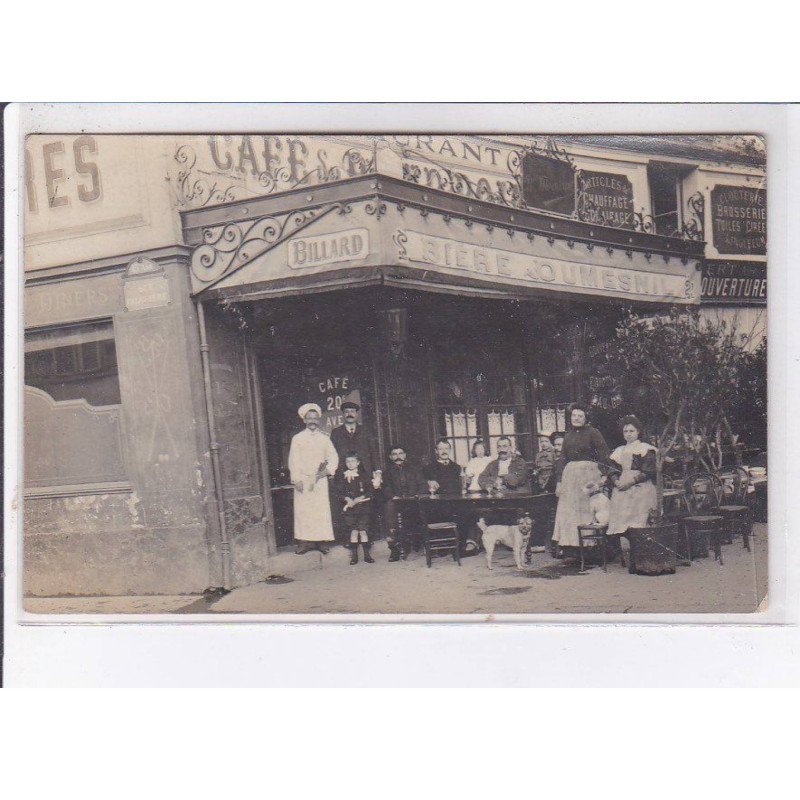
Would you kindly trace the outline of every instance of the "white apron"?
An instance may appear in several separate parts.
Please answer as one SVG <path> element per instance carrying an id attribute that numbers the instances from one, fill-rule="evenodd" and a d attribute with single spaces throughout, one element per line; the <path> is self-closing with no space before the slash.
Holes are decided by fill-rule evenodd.
<path id="1" fill-rule="evenodd" d="M 326 470 L 329 477 L 334 475 L 338 466 L 338 455 L 328 435 L 318 430 L 313 433 L 307 429 L 296 434 L 292 439 L 289 453 L 288 464 L 292 483 L 302 482 L 304 491 L 300 492 L 295 488 L 293 493 L 294 509 L 294 539 L 301 541 L 334 541 L 329 497 L 329 482 L 327 477 L 316 480 L 316 474 L 322 462 L 327 462 Z"/>
<path id="2" fill-rule="evenodd" d="M 648 480 L 637 484 L 624 491 L 614 489 L 611 499 L 608 535 L 624 534 L 629 527 L 637 528 L 646 526 L 650 511 L 657 508 L 657 494 L 655 484 Z M 627 480 L 632 477 L 632 460 L 635 455 L 643 456 L 655 448 L 638 440 L 617 448 L 611 453 L 610 458 L 622 467 L 621 479 Z"/>

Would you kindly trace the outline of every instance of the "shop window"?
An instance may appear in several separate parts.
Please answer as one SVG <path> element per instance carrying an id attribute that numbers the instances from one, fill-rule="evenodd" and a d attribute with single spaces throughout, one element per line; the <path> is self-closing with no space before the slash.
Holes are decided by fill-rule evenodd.
<path id="1" fill-rule="evenodd" d="M 575 398 L 579 396 L 576 375 L 572 372 L 563 372 L 542 377 L 537 383 L 537 405 L 536 409 L 537 429 L 541 436 L 548 436 L 553 432 L 566 430 L 568 408 Z"/>
<path id="2" fill-rule="evenodd" d="M 445 437 L 452 443 L 454 461 L 464 466 L 470 458 L 472 446 L 479 437 L 488 443 L 490 454 L 495 454 L 497 440 L 503 436 L 509 436 L 515 448 L 528 460 L 533 458 L 530 413 L 527 397 L 527 378 L 521 364 L 513 363 L 514 359 L 505 354 L 503 359 L 490 359 L 467 354 L 460 357 L 438 358 L 434 372 L 434 390 L 436 401 L 436 437 Z"/>
<path id="3" fill-rule="evenodd" d="M 125 461 L 123 423 L 113 326 L 109 321 L 65 326 L 55 329 L 26 332 L 25 351 L 24 440 L 26 488 L 39 492 L 84 491 L 86 486 L 119 485 L 127 480 Z"/>
<path id="4" fill-rule="evenodd" d="M 25 384 L 42 390 L 58 401 L 84 399 L 90 406 L 104 406 L 121 404 L 116 352 L 111 321 L 66 326 L 55 329 L 27 332 L 25 340 Z"/>

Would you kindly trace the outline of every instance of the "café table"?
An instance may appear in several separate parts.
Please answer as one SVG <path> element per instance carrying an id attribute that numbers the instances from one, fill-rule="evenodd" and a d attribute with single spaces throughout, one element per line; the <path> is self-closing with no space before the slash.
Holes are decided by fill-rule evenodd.
<path id="1" fill-rule="evenodd" d="M 548 492 L 532 493 L 469 492 L 465 494 L 425 494 L 395 498 L 398 510 L 398 530 L 405 539 L 406 532 L 404 525 L 404 509 L 411 507 L 416 509 L 423 526 L 431 519 L 439 521 L 449 515 L 462 525 L 471 525 L 476 523 L 482 512 L 519 510 L 530 514 L 534 525 L 534 532 L 541 529 L 541 524 L 548 521 L 556 502 L 555 494 Z"/>

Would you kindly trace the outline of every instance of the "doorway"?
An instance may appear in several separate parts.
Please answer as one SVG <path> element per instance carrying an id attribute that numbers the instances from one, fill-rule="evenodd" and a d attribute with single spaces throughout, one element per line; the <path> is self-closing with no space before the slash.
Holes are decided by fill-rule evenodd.
<path id="1" fill-rule="evenodd" d="M 355 401 L 360 405 L 359 422 L 377 442 L 373 376 L 369 336 L 372 325 L 362 306 L 356 325 L 353 321 L 353 303 L 336 292 L 337 297 L 329 296 L 281 301 L 264 301 L 256 314 L 258 335 L 254 339 L 262 404 L 264 438 L 269 459 L 270 487 L 275 521 L 276 543 L 279 547 L 291 544 L 293 537 L 292 489 L 288 469 L 288 455 L 292 437 L 304 427 L 296 411 L 305 402 L 316 402 L 322 410 L 321 429 L 327 433 L 343 423 L 341 407 L 345 401 Z"/>

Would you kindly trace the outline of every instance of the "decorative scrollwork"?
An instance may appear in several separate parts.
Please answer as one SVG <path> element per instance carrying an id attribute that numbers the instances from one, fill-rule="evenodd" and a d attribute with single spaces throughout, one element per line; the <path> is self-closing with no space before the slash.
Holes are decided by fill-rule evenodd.
<path id="1" fill-rule="evenodd" d="M 316 153 L 316 164 L 299 175 L 293 173 L 287 164 L 281 165 L 275 158 L 271 159 L 265 170 L 253 176 L 257 189 L 247 185 L 247 178 L 242 174 L 200 169 L 197 164 L 197 156 L 193 147 L 186 144 L 179 147 L 174 156 L 176 162 L 180 165 L 177 175 L 177 197 L 179 205 L 185 208 L 198 208 L 299 188 L 309 185 L 324 184 L 344 178 L 370 174 L 376 171 L 376 160 L 374 154 L 367 156 L 357 148 L 351 148 L 342 155 L 341 165 L 329 164 L 327 150 L 319 149 Z"/>
<path id="2" fill-rule="evenodd" d="M 687 199 L 687 206 L 692 216 L 682 224 L 680 231 L 676 231 L 675 235 L 688 240 L 697 241 L 702 241 L 704 237 L 704 225 L 705 199 L 702 191 L 697 191 Z"/>
<path id="3" fill-rule="evenodd" d="M 334 204 L 323 209 L 315 209 L 293 212 L 281 218 L 270 216 L 250 222 L 238 223 L 234 222 L 203 229 L 203 243 L 192 252 L 190 266 L 193 276 L 202 283 L 209 284 L 266 252 L 319 217 L 335 209 L 341 213 L 341 204 Z"/>
<path id="4" fill-rule="evenodd" d="M 386 213 L 387 207 L 385 203 L 377 198 L 373 201 L 367 202 L 364 209 L 366 214 L 377 217 L 375 219 L 379 219 Z"/>
<path id="5" fill-rule="evenodd" d="M 655 233 L 656 229 L 655 222 L 652 216 L 643 212 L 634 212 L 633 216 L 634 218 L 634 230 L 645 233 Z"/>
<path id="6" fill-rule="evenodd" d="M 178 201 L 180 205 L 188 207 L 203 207 L 208 205 L 234 201 L 242 198 L 241 193 L 244 187 L 230 185 L 221 189 L 211 173 L 199 170 L 195 170 L 197 158 L 194 149 L 189 145 L 181 145 L 173 158 L 181 165 L 177 175 L 177 185 Z"/>
<path id="7" fill-rule="evenodd" d="M 560 161 L 569 165 L 575 170 L 575 162 L 565 149 L 558 146 L 555 140 L 552 136 L 547 136 L 543 143 L 538 139 L 534 139 L 531 145 L 527 150 L 554 160 Z"/>
<path id="8" fill-rule="evenodd" d="M 405 246 L 408 240 L 406 233 L 401 229 L 397 229 L 393 234 L 392 238 L 398 249 L 398 259 L 403 260 L 408 260 L 408 254 Z"/>
<path id="9" fill-rule="evenodd" d="M 646 233 L 658 234 L 680 239 L 695 241 L 702 241 L 704 237 L 704 196 L 699 190 L 687 199 L 687 206 L 692 215 L 678 227 L 674 227 L 674 214 L 671 221 L 657 226 L 652 216 L 639 212 L 634 212 L 634 230 Z"/>
<path id="10" fill-rule="evenodd" d="M 356 148 L 352 148 L 346 151 L 342 159 L 342 163 L 344 170 L 348 176 L 353 177 L 376 173 L 375 155 L 368 159 Z"/>

